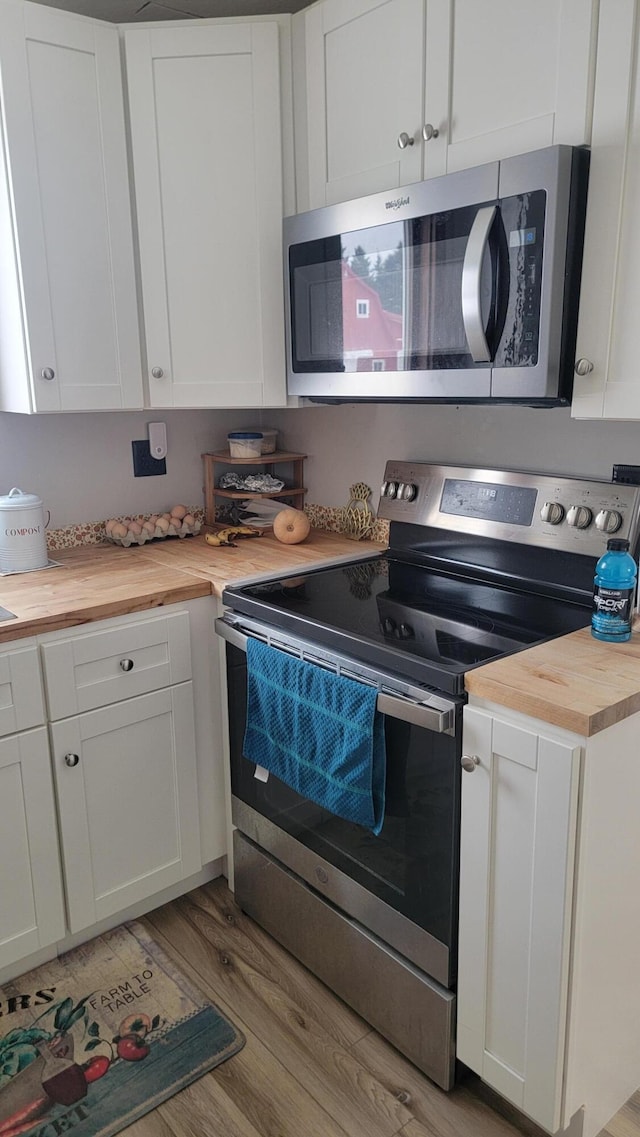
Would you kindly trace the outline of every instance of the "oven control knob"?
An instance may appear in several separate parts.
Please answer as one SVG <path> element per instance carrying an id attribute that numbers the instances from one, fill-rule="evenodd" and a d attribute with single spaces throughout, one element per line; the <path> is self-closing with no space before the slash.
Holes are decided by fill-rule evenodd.
<path id="1" fill-rule="evenodd" d="M 385 496 L 389 498 L 395 498 L 397 494 L 398 486 L 396 482 L 392 481 L 385 483 Z"/>
<path id="2" fill-rule="evenodd" d="M 413 629 L 410 625 L 403 623 L 397 628 L 396 637 L 402 640 L 406 640 L 415 638 L 415 634 Z"/>
<path id="3" fill-rule="evenodd" d="M 414 484 L 410 483 L 406 483 L 402 488 L 402 499 L 409 502 L 414 500 L 417 494 L 417 488 Z"/>
<path id="4" fill-rule="evenodd" d="M 622 524 L 622 515 L 616 510 L 603 509 L 596 515 L 595 522 L 596 528 L 601 531 L 608 534 L 617 532 Z"/>
<path id="5" fill-rule="evenodd" d="M 591 509 L 585 506 L 579 506 L 575 505 L 570 507 L 567 513 L 567 524 L 578 529 L 587 529 L 590 525 L 593 519 L 593 514 Z"/>
<path id="6" fill-rule="evenodd" d="M 565 513 L 564 507 L 559 502 L 553 501 L 547 501 L 542 507 L 540 514 L 542 521 L 553 525 L 557 525 L 563 520 Z"/>
<path id="7" fill-rule="evenodd" d="M 390 617 L 386 617 L 382 622 L 381 628 L 385 634 L 393 634 L 396 629 L 396 625 L 394 620 Z"/>

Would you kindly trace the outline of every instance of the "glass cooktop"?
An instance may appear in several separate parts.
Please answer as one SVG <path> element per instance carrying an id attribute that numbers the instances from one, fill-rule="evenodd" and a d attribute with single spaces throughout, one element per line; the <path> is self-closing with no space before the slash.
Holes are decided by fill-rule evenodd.
<path id="1" fill-rule="evenodd" d="M 464 673 L 476 666 L 531 645 L 590 624 L 590 607 L 543 595 L 527 593 L 504 584 L 494 584 L 384 555 L 348 565 L 316 570 L 296 576 L 226 590 L 222 600 L 234 610 L 367 663 L 390 670 L 437 689 L 460 694 L 464 689 Z"/>

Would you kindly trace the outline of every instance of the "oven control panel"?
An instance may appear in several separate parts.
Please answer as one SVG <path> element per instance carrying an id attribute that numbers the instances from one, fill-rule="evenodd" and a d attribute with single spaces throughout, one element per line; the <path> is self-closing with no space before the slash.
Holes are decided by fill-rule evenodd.
<path id="1" fill-rule="evenodd" d="M 612 535 L 629 540 L 632 552 L 637 549 L 640 524 L 640 486 L 523 472 L 395 461 L 387 461 L 377 514 L 380 518 L 440 528 L 596 556 L 605 551 L 607 539 Z"/>

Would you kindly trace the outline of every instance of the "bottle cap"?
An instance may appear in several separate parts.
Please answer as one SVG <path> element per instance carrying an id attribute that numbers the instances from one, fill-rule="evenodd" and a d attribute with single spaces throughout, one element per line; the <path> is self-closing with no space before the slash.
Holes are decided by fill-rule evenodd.
<path id="1" fill-rule="evenodd" d="M 630 545 L 629 540 L 612 538 L 607 541 L 607 551 L 628 551 Z"/>

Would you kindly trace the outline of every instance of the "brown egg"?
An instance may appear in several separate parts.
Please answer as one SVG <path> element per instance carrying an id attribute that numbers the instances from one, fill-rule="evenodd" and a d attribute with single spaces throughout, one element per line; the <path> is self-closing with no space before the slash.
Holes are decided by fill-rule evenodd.
<path id="1" fill-rule="evenodd" d="M 142 527 L 140 523 L 134 520 L 129 522 L 128 528 L 128 532 L 136 536 L 140 535 L 142 531 Z"/>
<path id="2" fill-rule="evenodd" d="M 112 518 L 105 522 L 105 529 L 107 534 L 112 534 L 113 526 L 117 524 L 117 520 Z"/>
<path id="3" fill-rule="evenodd" d="M 156 524 L 156 528 L 164 533 L 166 533 L 169 529 L 169 521 L 163 516 L 157 518 Z"/>
<path id="4" fill-rule="evenodd" d="M 155 534 L 156 522 L 149 519 L 143 522 L 142 527 L 142 531 L 149 534 L 153 535 Z"/>
<path id="5" fill-rule="evenodd" d="M 160 516 L 167 520 L 170 523 L 172 519 L 171 513 L 170 512 L 166 512 L 161 515 Z"/>
<path id="6" fill-rule="evenodd" d="M 184 517 L 182 523 L 184 528 L 193 528 L 196 524 L 194 516 L 188 513 Z"/>
<path id="7" fill-rule="evenodd" d="M 127 528 L 124 524 L 119 522 L 115 522 L 112 527 L 111 534 L 112 536 L 120 539 L 126 537 L 127 532 Z"/>
<path id="8" fill-rule="evenodd" d="M 147 520 L 155 526 L 156 520 L 157 522 L 157 516 L 159 516 L 155 514 L 151 514 Z"/>
<path id="9" fill-rule="evenodd" d="M 188 510 L 186 506 L 178 504 L 173 507 L 171 511 L 171 517 L 177 518 L 181 520 L 188 514 Z"/>
<path id="10" fill-rule="evenodd" d="M 170 524 L 170 529 L 177 531 L 175 532 L 180 532 L 182 528 L 182 521 L 178 518 L 172 516 Z"/>

